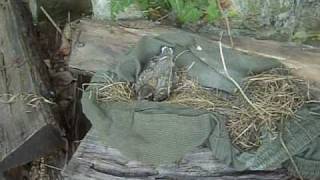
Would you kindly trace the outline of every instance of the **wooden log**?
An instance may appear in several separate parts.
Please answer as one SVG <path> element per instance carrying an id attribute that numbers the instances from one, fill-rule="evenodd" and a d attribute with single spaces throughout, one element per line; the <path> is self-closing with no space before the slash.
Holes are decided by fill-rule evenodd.
<path id="1" fill-rule="evenodd" d="M 95 135 L 93 128 L 83 140 L 70 162 L 63 173 L 66 179 L 162 179 L 250 179 L 290 179 L 284 170 L 279 170 L 270 172 L 266 171 L 254 171 L 238 172 L 224 165 L 213 158 L 211 152 L 205 148 L 188 154 L 177 164 L 165 165 L 158 167 L 148 166 L 134 161 L 130 161 L 121 155 L 116 149 L 112 149 L 104 146 Z M 142 21 L 132 23 L 129 26 L 121 24 L 122 25 L 107 24 L 90 20 L 81 20 L 77 25 L 77 29 L 74 35 L 74 39 L 73 48 L 69 64 L 73 68 L 79 72 L 88 76 L 98 70 L 106 68 L 116 63 L 115 58 L 119 54 L 127 52 L 129 48 L 135 45 L 142 36 L 147 35 L 157 35 L 161 33 L 182 31 L 177 29 L 169 27 L 151 25 Z M 269 41 L 260 41 L 248 38 L 235 38 L 235 50 L 257 55 L 276 58 L 288 66 L 297 69 L 296 73 L 306 79 L 313 83 L 310 87 L 316 92 L 320 92 L 320 85 L 316 83 L 320 81 L 320 77 L 316 76 L 320 71 L 320 62 L 317 60 L 320 55 L 320 50 L 315 48 L 307 48 L 296 46 L 289 46 L 285 44 Z M 203 34 L 215 43 L 218 38 L 207 34 Z M 228 44 L 228 42 L 224 42 L 224 46 L 231 48 Z"/>
<path id="2" fill-rule="evenodd" d="M 51 103 L 48 103 L 50 92 L 50 82 L 45 64 L 41 61 L 40 54 L 32 28 L 32 18 L 23 1 L 17 0 L 6 0 L 0 2 L 0 102 L 0 173 L 8 169 L 31 161 L 37 158 L 64 146 L 64 142 L 61 137 L 60 131 L 57 124 L 57 119 L 51 108 Z"/>

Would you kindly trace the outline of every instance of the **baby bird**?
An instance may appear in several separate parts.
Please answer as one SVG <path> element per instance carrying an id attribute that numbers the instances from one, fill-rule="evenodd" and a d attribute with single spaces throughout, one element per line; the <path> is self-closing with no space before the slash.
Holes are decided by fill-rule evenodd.
<path id="1" fill-rule="evenodd" d="M 138 100 L 144 100 L 163 101 L 169 97 L 172 86 L 173 78 L 174 57 L 172 48 L 165 46 L 161 48 L 161 52 L 159 56 L 153 57 L 148 63 L 145 68 L 140 74 L 136 83 L 136 91 L 138 95 Z"/>

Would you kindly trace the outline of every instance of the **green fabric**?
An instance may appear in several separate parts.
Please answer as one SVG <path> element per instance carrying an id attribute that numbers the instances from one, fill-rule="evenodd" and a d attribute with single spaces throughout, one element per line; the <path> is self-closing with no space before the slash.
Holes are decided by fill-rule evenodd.
<path id="1" fill-rule="evenodd" d="M 92 94 L 93 85 L 87 89 L 82 98 L 83 110 L 96 129 L 100 138 L 105 145 L 119 149 L 123 154 L 132 159 L 154 164 L 172 163 L 178 160 L 186 153 L 200 145 L 208 143 L 215 157 L 227 164 L 239 170 L 265 170 L 286 166 L 289 170 L 293 170 L 288 154 L 283 147 L 279 138 L 272 141 L 265 141 L 256 152 L 246 153 L 238 151 L 231 143 L 225 124 L 225 117 L 218 114 L 170 104 L 163 102 L 135 101 L 131 103 L 98 103 Z M 225 77 L 220 57 L 218 45 L 196 35 L 187 33 L 173 33 L 154 37 L 143 37 L 135 48 L 128 53 L 119 57 L 117 66 L 102 70 L 93 77 L 92 82 L 104 82 L 103 75 L 107 74 L 115 81 L 125 81 L 134 82 L 148 60 L 159 53 L 161 46 L 165 45 L 174 48 L 176 57 L 176 67 L 189 67 L 194 64 L 188 72 L 190 76 L 195 77 L 202 86 L 214 88 L 228 92 L 233 92 L 236 87 Z M 302 174 L 309 177 L 319 177 L 320 152 L 319 137 L 320 133 L 319 104 L 307 104 L 297 112 L 297 117 L 288 122 L 284 127 L 283 140 L 296 161 Z M 258 73 L 282 65 L 277 61 L 272 59 L 249 55 L 235 51 L 231 49 L 224 48 L 224 53 L 228 70 L 232 77 L 239 83 L 252 72 Z"/>
<path id="2" fill-rule="evenodd" d="M 137 102 L 130 104 L 116 103 L 109 105 L 102 103 L 96 103 L 93 101 L 83 101 L 83 107 L 90 107 L 83 110 L 93 123 L 94 127 L 99 134 L 98 135 L 106 145 L 119 149 L 124 155 L 133 159 L 153 164 L 162 164 L 172 162 L 180 158 L 186 153 L 190 151 L 195 147 L 199 146 L 205 142 L 210 134 L 211 130 L 211 120 L 216 118 L 209 113 L 192 110 L 188 108 L 172 106 L 160 103 Z"/>

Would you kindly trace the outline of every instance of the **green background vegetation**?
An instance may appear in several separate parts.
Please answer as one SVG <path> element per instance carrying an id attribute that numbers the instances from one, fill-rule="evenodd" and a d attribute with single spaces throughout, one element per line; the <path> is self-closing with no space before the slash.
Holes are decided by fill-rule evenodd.
<path id="1" fill-rule="evenodd" d="M 142 11 L 145 12 L 146 16 L 152 19 L 160 18 L 170 13 L 174 14 L 177 22 L 181 24 L 188 23 L 194 23 L 200 20 L 203 20 L 207 22 L 211 23 L 215 21 L 221 17 L 221 14 L 218 7 L 217 0 L 112 0 L 112 16 L 115 17 L 119 12 L 123 11 L 127 7 L 134 3 L 137 4 Z"/>

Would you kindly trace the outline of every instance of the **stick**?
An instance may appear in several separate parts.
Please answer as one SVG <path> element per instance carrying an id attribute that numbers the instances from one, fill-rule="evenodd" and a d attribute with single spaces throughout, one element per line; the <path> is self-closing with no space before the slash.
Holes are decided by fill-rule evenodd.
<path id="1" fill-rule="evenodd" d="M 176 62 L 179 57 L 183 55 L 183 54 L 187 52 L 192 52 L 189 50 L 185 50 L 183 51 L 176 55 L 176 56 L 173 61 L 174 62 Z"/>
<path id="2" fill-rule="evenodd" d="M 221 37 L 219 43 L 220 54 L 222 62 L 226 77 L 235 85 L 240 92 L 244 98 L 249 104 L 251 106 L 257 111 L 260 112 L 259 108 L 252 103 L 252 102 L 246 95 L 240 86 L 230 75 L 228 71 L 226 66 L 224 57 L 223 53 L 221 40 L 222 38 L 223 33 L 222 32 Z"/>
<path id="3" fill-rule="evenodd" d="M 166 19 L 169 15 L 169 13 L 157 19 L 156 21 L 160 22 L 161 21 L 164 19 Z"/>
<path id="4" fill-rule="evenodd" d="M 46 164 L 43 165 L 45 166 L 52 169 L 59 171 L 63 171 L 63 169 L 50 165 Z"/>
<path id="5" fill-rule="evenodd" d="M 222 15 L 225 21 L 227 28 L 228 35 L 230 40 L 231 47 L 232 47 L 233 49 L 234 45 L 233 39 L 231 34 L 230 25 L 228 17 L 224 15 L 224 12 L 221 6 L 220 0 L 217 0 L 217 2 L 220 12 Z"/>
<path id="6" fill-rule="evenodd" d="M 289 157 L 290 160 L 293 165 L 294 168 L 297 173 L 298 177 L 299 175 L 300 180 L 303 180 L 303 178 L 299 170 L 299 169 L 296 164 L 291 154 L 284 141 L 282 135 L 283 131 L 283 127 L 284 125 L 282 120 L 281 122 L 282 130 L 279 135 L 279 138 L 280 142 L 283 147 L 285 151 Z"/>
<path id="7" fill-rule="evenodd" d="M 51 17 L 48 13 L 43 7 L 42 5 L 40 8 L 41 10 L 52 24 L 56 29 L 59 33 L 60 35 L 64 37 L 64 35 L 62 31 L 59 27 Z"/>

